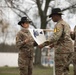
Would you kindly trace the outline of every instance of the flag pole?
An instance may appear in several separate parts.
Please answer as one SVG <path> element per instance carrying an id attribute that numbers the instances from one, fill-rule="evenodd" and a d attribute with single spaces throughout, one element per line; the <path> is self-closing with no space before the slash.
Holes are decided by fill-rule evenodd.
<path id="1" fill-rule="evenodd" d="M 55 48 L 54 51 L 54 60 L 53 71 L 53 75 L 56 75 L 55 70 Z M 57 8 L 58 2 L 58 0 L 55 0 L 55 8 Z"/>
<path id="2" fill-rule="evenodd" d="M 54 54 L 53 65 L 53 75 L 57 75 L 55 73 L 55 48 L 54 50 Z"/>

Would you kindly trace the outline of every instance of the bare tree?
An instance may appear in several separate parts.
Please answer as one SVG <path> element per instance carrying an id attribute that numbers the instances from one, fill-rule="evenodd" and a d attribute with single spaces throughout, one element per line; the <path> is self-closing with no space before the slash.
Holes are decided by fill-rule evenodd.
<path id="1" fill-rule="evenodd" d="M 4 44 L 6 41 L 6 39 L 8 34 L 8 30 L 9 24 L 6 19 L 3 18 L 4 13 L 3 13 L 1 9 L 0 15 L 1 13 L 0 18 L 0 31 L 1 29 L 0 33 L 1 35 L 0 36 L 2 37 Z"/>
<path id="2" fill-rule="evenodd" d="M 31 10 L 34 8 L 35 10 L 36 8 L 38 13 L 37 14 L 36 16 L 36 13 L 35 14 L 36 17 L 38 15 L 38 16 L 40 19 L 40 23 L 39 24 L 41 29 L 45 29 L 46 28 L 49 21 L 50 20 L 47 20 L 49 14 L 48 13 L 49 9 L 55 8 L 51 5 L 51 2 L 55 0 L 30 0 L 32 2 L 29 2 L 29 6 L 30 7 L 26 8 L 27 1 L 25 0 L 26 1 L 22 0 L 5 0 L 6 5 L 7 3 L 7 7 L 8 7 L 13 11 L 20 17 L 23 15 L 26 15 L 32 22 L 32 24 L 35 28 L 36 26 L 35 27 L 34 23 L 28 14 L 30 11 Z M 37 64 L 41 64 L 41 58 L 40 60 L 41 56 L 41 50 L 37 48 L 36 52 L 35 56 L 36 55 L 35 63 Z M 76 3 L 74 4 L 72 4 L 68 7 L 63 9 L 63 11 L 68 10 L 74 8 L 76 8 Z M 25 4 L 25 7 L 22 5 Z"/>
<path id="3" fill-rule="evenodd" d="M 74 0 L 65 0 L 67 1 L 71 4 L 67 7 L 62 10 L 64 11 L 69 10 L 71 14 L 72 13 L 75 14 L 76 12 L 76 1 Z"/>

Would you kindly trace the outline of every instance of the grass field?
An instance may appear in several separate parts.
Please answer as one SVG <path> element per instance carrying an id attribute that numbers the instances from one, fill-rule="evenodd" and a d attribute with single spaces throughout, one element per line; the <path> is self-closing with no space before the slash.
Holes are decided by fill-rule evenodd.
<path id="1" fill-rule="evenodd" d="M 39 66 L 35 66 L 33 70 L 33 75 L 53 75 L 53 69 L 50 67 L 45 67 Z M 0 75 L 19 75 L 19 71 L 17 67 L 0 67 Z M 70 75 L 73 75 L 73 67 L 70 67 Z"/>

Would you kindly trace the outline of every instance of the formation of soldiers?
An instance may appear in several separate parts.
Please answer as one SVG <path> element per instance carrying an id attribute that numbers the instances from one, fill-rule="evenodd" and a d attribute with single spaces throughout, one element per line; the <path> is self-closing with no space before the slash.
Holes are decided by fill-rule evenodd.
<path id="1" fill-rule="evenodd" d="M 76 57 L 76 42 L 75 42 L 73 47 L 73 44 L 72 39 L 76 41 L 76 26 L 73 33 L 72 31 L 71 33 L 71 30 L 70 25 L 63 20 L 62 17 L 63 14 L 60 8 L 55 8 L 51 10 L 53 11 L 52 12 L 49 16 L 49 18 L 51 17 L 54 22 L 57 22 L 54 29 L 55 29 L 55 31 L 52 38 L 48 39 L 49 40 L 43 43 L 44 44 L 39 45 L 40 48 L 44 48 L 42 47 L 49 45 L 47 46 L 54 47 L 55 49 L 55 74 L 58 75 L 69 75 L 69 66 L 68 68 L 67 63 L 69 64 L 70 59 L 71 60 L 73 61 L 74 69 L 75 70 L 76 70 L 76 63 L 75 59 L 76 61 L 75 55 Z M 28 29 L 29 28 L 29 24 L 32 22 L 28 20 L 27 17 L 23 17 L 22 16 L 21 21 L 18 22 L 18 25 L 22 26 L 22 29 L 18 33 L 16 37 L 16 44 L 19 49 L 19 54 L 18 63 L 20 71 L 20 75 L 32 75 L 33 59 L 33 54 L 34 46 L 38 46 L 32 37 Z M 75 74 L 73 75 L 76 75 L 75 71 L 74 72 Z M 73 57 L 73 59 L 70 58 Z"/>

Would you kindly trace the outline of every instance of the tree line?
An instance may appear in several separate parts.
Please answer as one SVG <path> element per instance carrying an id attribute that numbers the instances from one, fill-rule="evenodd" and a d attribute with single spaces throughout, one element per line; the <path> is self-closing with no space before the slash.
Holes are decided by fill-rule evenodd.
<path id="1" fill-rule="evenodd" d="M 4 43 L 0 43 L 0 52 L 13 52 L 17 53 L 18 51 L 18 49 L 15 44 L 9 45 Z"/>

